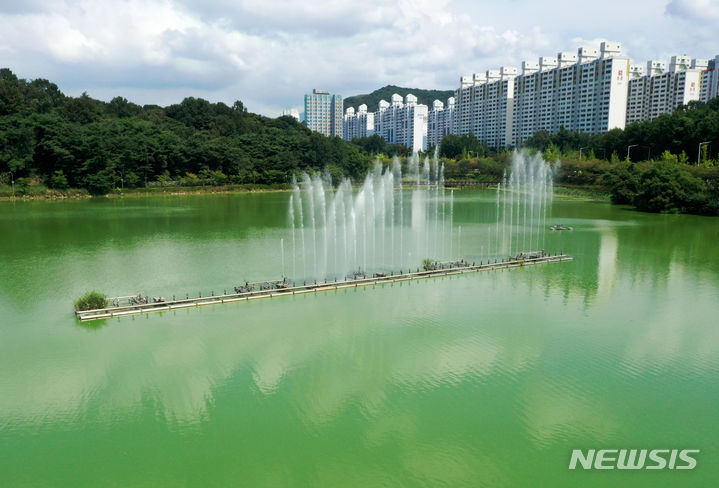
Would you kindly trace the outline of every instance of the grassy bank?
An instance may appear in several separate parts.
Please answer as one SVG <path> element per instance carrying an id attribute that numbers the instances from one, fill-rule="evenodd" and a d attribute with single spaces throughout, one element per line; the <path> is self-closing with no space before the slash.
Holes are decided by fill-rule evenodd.
<path id="1" fill-rule="evenodd" d="M 554 195 L 562 198 L 569 199 L 585 200 L 607 202 L 611 202 L 611 196 L 609 192 L 604 189 L 596 187 L 590 187 L 567 185 L 560 185 L 554 185 Z"/>
<path id="2" fill-rule="evenodd" d="M 232 193 L 284 191 L 291 189 L 289 184 L 274 184 L 270 185 L 252 184 L 231 184 L 229 185 L 205 186 L 156 186 L 143 188 L 123 189 L 116 189 L 103 196 L 112 198 L 123 197 L 133 197 L 159 195 L 219 194 Z M 48 200 L 79 199 L 93 197 L 84 189 L 73 189 L 59 190 L 49 189 L 42 185 L 30 186 L 22 192 L 16 190 L 14 198 L 21 200 Z M 11 187 L 0 186 L 0 200 L 12 200 L 13 196 Z"/>

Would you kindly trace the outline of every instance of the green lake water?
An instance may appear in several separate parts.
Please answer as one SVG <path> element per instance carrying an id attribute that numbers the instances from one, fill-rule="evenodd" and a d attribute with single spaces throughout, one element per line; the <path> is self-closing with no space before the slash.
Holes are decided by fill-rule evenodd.
<path id="1" fill-rule="evenodd" d="M 574 255 L 575 261 L 463 276 L 197 308 L 80 324 L 72 313 L 73 300 L 91 288 L 116 296 L 143 292 L 151 296 L 220 293 L 244 281 L 281 277 L 280 239 L 288 246 L 287 215 L 289 192 L 44 202 L 0 202 L 0 487 L 423 486 L 591 486 L 634 487 L 713 486 L 719 476 L 719 220 L 715 218 L 646 214 L 603 203 L 555 199 L 551 221 L 573 226 L 573 232 L 546 232 L 545 248 Z M 571 449 L 701 449 L 692 471 L 568 471 Z M 480 260 L 493 221 L 494 191 L 455 191 L 454 227 L 462 226 L 460 249 L 468 258 Z"/>

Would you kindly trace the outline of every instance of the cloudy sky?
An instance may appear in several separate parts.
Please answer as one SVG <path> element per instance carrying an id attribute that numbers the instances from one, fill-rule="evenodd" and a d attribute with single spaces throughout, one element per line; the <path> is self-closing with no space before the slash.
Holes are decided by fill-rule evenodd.
<path id="1" fill-rule="evenodd" d="M 680 54 L 710 59 L 719 53 L 716 31 L 719 24 L 719 0 L 491 0 L 323 1 L 265 0 L 0 0 L 0 67 L 10 67 L 20 78 L 46 78 L 57 83 L 64 92 L 75 96 L 86 90 L 93 97 L 108 100 L 119 94 L 139 104 L 154 103 L 166 105 L 191 95 L 228 103 L 241 99 L 251 111 L 275 116 L 284 108 L 301 107 L 303 94 L 318 86 L 346 96 L 371 91 L 387 84 L 423 88 L 454 89 L 461 75 L 506 65 L 519 66 L 522 60 L 575 49 L 582 45 L 597 46 L 602 39 L 622 41 L 625 53 L 638 62 Z"/>

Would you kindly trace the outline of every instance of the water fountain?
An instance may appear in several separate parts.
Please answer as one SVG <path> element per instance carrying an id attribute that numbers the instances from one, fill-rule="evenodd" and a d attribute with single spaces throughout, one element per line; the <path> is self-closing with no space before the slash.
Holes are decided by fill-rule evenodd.
<path id="1" fill-rule="evenodd" d="M 553 180 L 559 168 L 559 162 L 552 166 L 544 161 L 540 153 L 532 155 L 525 151 L 515 151 L 512 156 L 510 176 L 504 175 L 503 181 L 497 186 L 496 217 L 496 255 L 515 255 L 523 251 L 536 250 L 544 248 L 544 237 L 547 230 L 547 218 L 551 209 L 553 194 Z"/>
<path id="2" fill-rule="evenodd" d="M 416 267 L 425 257 L 450 258 L 452 245 L 452 196 L 446 199 L 444 187 L 444 171 L 437 158 L 426 158 L 420 165 L 420 158 L 415 153 L 408 162 L 408 173 L 403 175 L 400 161 L 395 157 L 390 166 L 384 167 L 377 161 L 358 190 L 354 191 L 349 180 L 343 179 L 335 189 L 326 179 L 303 173 L 299 182 L 294 180 L 288 215 L 290 222 L 293 262 L 301 261 L 304 277 L 335 279 L 357 269 L 380 271 L 389 271 Z"/>
<path id="3" fill-rule="evenodd" d="M 289 210 L 293 263 L 301 260 L 303 277 L 317 279 L 335 279 L 357 270 L 387 271 L 415 268 L 426 258 L 441 260 L 461 259 L 461 229 L 454 229 L 454 191 L 444 189 L 444 165 L 439 162 L 436 153 L 433 158 L 425 157 L 422 162 L 416 153 L 407 161 L 407 174 L 403 175 L 401 164 L 396 157 L 390 166 L 382 166 L 377 160 L 358 190 L 353 190 L 350 181 L 344 178 L 335 189 L 327 176 L 302 174 L 300 181 L 294 181 Z M 551 205 L 553 169 L 540 156 L 521 151 L 513 154 L 510 172 L 497 187 L 495 215 L 487 229 L 486 253 L 475 258 L 500 260 L 523 251 L 539 249 L 543 243 L 548 209 Z"/>

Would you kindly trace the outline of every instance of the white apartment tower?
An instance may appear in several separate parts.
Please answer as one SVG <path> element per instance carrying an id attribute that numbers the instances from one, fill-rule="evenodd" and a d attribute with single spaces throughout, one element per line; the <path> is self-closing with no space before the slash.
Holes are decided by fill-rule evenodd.
<path id="1" fill-rule="evenodd" d="M 445 135 L 454 133 L 455 105 L 455 97 L 449 97 L 445 106 L 440 100 L 435 100 L 428 116 L 428 123 L 427 146 L 432 147 L 438 146 Z"/>
<path id="2" fill-rule="evenodd" d="M 375 132 L 386 140 L 390 144 L 398 144 L 400 130 L 401 112 L 403 105 L 403 100 L 401 96 L 397 94 L 393 94 L 391 98 L 391 104 L 384 100 L 380 100 L 377 111 L 375 115 Z"/>
<path id="3" fill-rule="evenodd" d="M 454 134 L 465 134 L 471 132 L 471 109 L 472 89 L 474 85 L 474 80 L 478 75 L 473 76 L 462 76 L 460 79 L 460 85 L 459 89 L 455 91 L 455 117 Z"/>
<path id="4" fill-rule="evenodd" d="M 648 91 L 646 80 L 644 67 L 641 65 L 630 65 L 629 74 L 629 81 L 627 109 L 627 124 L 635 121 L 644 120 L 644 113 L 645 101 Z"/>
<path id="5" fill-rule="evenodd" d="M 596 134 L 615 128 L 624 128 L 626 118 L 629 59 L 621 55 L 621 44 L 614 42 L 602 42 L 600 49 L 583 47 L 579 48 L 576 54 L 569 52 L 561 52 L 555 57 L 542 57 L 536 62 L 523 62 L 522 73 L 514 79 L 514 104 L 511 139 L 507 144 L 518 146 L 540 129 L 555 133 L 562 127 L 568 130 Z"/>
<path id="6" fill-rule="evenodd" d="M 357 113 L 353 107 L 346 108 L 343 123 L 343 139 L 350 141 L 356 138 L 368 137 L 374 134 L 375 122 L 375 112 L 367 112 L 367 104 L 362 104 L 358 106 Z"/>
<path id="7" fill-rule="evenodd" d="M 343 103 L 341 95 L 331 94 L 326 90 L 313 89 L 312 94 L 306 94 L 304 98 L 305 122 L 306 126 L 312 130 L 323 134 L 327 136 L 337 136 L 342 137 L 343 121 Z"/>
<path id="8" fill-rule="evenodd" d="M 517 75 L 517 69 L 512 67 L 503 67 L 498 70 L 488 70 L 484 73 L 478 73 L 471 76 L 463 76 L 460 80 L 460 88 L 456 91 L 454 133 L 460 135 L 471 133 L 492 147 L 504 147 L 508 145 L 512 135 L 512 127 L 514 100 L 514 79 Z"/>
<path id="9" fill-rule="evenodd" d="M 671 59 L 667 70 L 666 63 L 660 60 L 652 60 L 647 62 L 646 71 L 642 76 L 634 76 L 634 71 L 629 83 L 626 122 L 629 123 L 654 119 L 660 115 L 673 112 L 677 108 L 694 100 L 699 100 L 702 75 L 702 66 L 706 67 L 706 61 L 700 60 L 692 60 L 688 55 L 674 55 Z"/>
<path id="10" fill-rule="evenodd" d="M 417 103 L 417 99 L 414 95 L 408 94 L 405 98 L 405 105 L 403 109 L 402 126 L 403 130 L 400 134 L 401 140 L 400 144 L 402 144 L 413 149 L 413 151 L 427 150 L 428 116 L 428 108 L 426 105 Z"/>
<path id="11" fill-rule="evenodd" d="M 374 131 L 390 144 L 400 144 L 411 148 L 415 151 L 425 150 L 427 146 L 428 116 L 429 109 L 426 105 L 417 103 L 417 99 L 413 94 L 408 94 L 403 101 L 402 96 L 393 93 L 390 104 L 384 100 L 380 101 L 374 118 L 375 126 Z"/>

